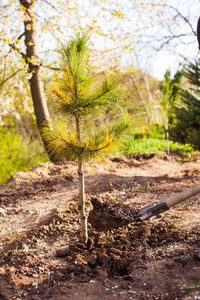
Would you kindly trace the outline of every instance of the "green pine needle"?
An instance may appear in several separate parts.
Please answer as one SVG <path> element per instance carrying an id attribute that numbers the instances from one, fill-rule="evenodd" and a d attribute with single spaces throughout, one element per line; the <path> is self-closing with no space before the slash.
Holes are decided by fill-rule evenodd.
<path id="1" fill-rule="evenodd" d="M 102 128 L 89 128 L 85 129 L 82 133 L 82 137 L 81 141 L 79 141 L 76 130 L 70 130 L 66 128 L 66 123 L 62 121 L 57 121 L 52 124 L 51 128 L 45 127 L 41 128 L 41 132 L 47 143 L 48 148 L 52 157 L 54 157 L 58 159 L 63 157 L 70 161 L 76 160 L 80 157 L 82 160 L 87 161 L 105 153 L 110 152 L 114 148 L 118 148 L 121 144 L 122 138 L 129 132 L 132 127 L 132 120 L 126 116 L 122 118 L 119 122 L 114 125 L 108 127 Z"/>
<path id="2" fill-rule="evenodd" d="M 65 118 L 54 122 L 51 127 L 43 127 L 41 133 L 45 139 L 51 155 L 55 158 L 59 158 L 63 157 L 69 160 L 75 160 L 79 159 L 86 161 L 107 152 L 120 145 L 120 139 L 123 138 L 132 127 L 132 121 L 128 114 L 122 115 L 120 120 L 115 124 L 100 128 L 94 126 L 88 126 L 88 115 L 92 116 L 96 113 L 101 114 L 105 109 L 117 107 L 122 112 L 121 103 L 122 105 L 122 99 L 119 87 L 119 81 L 115 78 L 107 77 L 100 83 L 99 77 L 91 73 L 88 67 L 88 46 L 89 36 L 85 34 L 78 34 L 67 46 L 62 48 L 62 76 L 55 82 L 51 86 L 47 94 L 49 99 L 53 104 L 54 114 L 58 113 L 67 118 L 75 125 L 73 126 L 66 124 Z"/>

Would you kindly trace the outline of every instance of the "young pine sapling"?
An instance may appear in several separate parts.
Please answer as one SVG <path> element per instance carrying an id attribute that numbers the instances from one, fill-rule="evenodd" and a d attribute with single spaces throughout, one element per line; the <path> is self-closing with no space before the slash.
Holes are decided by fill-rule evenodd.
<path id="1" fill-rule="evenodd" d="M 46 141 L 51 154 L 55 158 L 59 158 L 64 157 L 67 161 L 76 160 L 78 163 L 79 189 L 79 195 L 81 211 L 81 238 L 84 243 L 87 243 L 88 237 L 86 209 L 85 208 L 85 197 L 84 162 L 93 159 L 97 156 L 106 152 L 113 150 L 113 147 L 118 146 L 121 138 L 125 136 L 132 126 L 132 121 L 128 114 L 121 114 L 120 120 L 116 123 L 105 126 L 95 126 L 95 118 L 96 114 L 100 115 L 108 108 L 112 109 L 115 107 L 120 108 L 121 102 L 120 91 L 118 87 L 118 80 L 106 77 L 102 82 L 90 71 L 88 63 L 88 45 L 89 39 L 87 35 L 83 33 L 78 35 L 71 41 L 67 47 L 63 47 L 61 51 L 62 55 L 62 75 L 50 88 L 48 94 L 53 106 L 53 112 L 61 115 L 60 120 L 55 121 L 50 128 L 47 127 L 42 129 L 42 133 Z"/>

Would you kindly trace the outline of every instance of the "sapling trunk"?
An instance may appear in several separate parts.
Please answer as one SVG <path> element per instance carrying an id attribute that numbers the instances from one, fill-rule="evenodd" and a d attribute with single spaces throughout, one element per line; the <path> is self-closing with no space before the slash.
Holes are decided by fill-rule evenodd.
<path id="1" fill-rule="evenodd" d="M 87 244 L 88 238 L 87 220 L 85 205 L 85 185 L 84 172 L 82 160 L 79 157 L 78 162 L 78 166 L 79 184 L 79 195 L 81 210 L 81 214 L 80 212 L 81 218 L 81 238 L 84 243 Z"/>
<path id="2" fill-rule="evenodd" d="M 168 156 L 170 152 L 169 147 L 169 129 L 168 118 L 167 120 L 166 133 L 166 138 L 167 152 Z"/>
<path id="3" fill-rule="evenodd" d="M 168 156 L 170 152 L 169 147 L 169 124 L 168 117 L 169 119 L 168 112 L 169 111 L 165 111 L 164 114 L 164 125 L 165 135 L 167 152 Z M 168 110 L 167 106 L 165 109 L 166 110 Z"/>
<path id="4" fill-rule="evenodd" d="M 79 154 L 78 161 L 78 167 L 79 185 L 79 194 L 80 206 L 81 214 L 80 212 L 81 220 L 81 238 L 84 243 L 87 244 L 88 238 L 87 219 L 85 205 L 85 183 L 84 174 L 83 163 L 80 155 Z M 77 136 L 80 143 L 81 141 L 80 122 L 79 117 L 78 116 L 77 118 L 76 116 L 76 124 Z"/>
<path id="5" fill-rule="evenodd" d="M 66 126 L 65 120 L 56 122 L 51 128 L 44 128 L 44 135 L 46 138 L 48 146 L 51 152 L 56 157 L 64 157 L 68 160 L 76 160 L 78 163 L 79 189 L 79 199 L 81 231 L 81 237 L 82 243 L 88 244 L 88 235 L 85 193 L 84 166 L 85 160 L 93 159 L 99 154 L 105 152 L 109 152 L 111 148 L 119 144 L 119 139 L 127 133 L 128 129 L 132 129 L 132 121 L 128 114 L 124 114 L 120 120 L 111 126 L 104 128 L 98 128 L 95 125 L 95 118 L 91 129 L 88 127 L 87 120 L 88 116 L 95 116 L 96 109 L 99 109 L 99 113 L 103 113 L 104 109 L 111 107 L 120 108 L 121 96 L 118 88 L 116 79 L 112 78 L 105 78 L 101 84 L 99 81 L 98 74 L 94 77 L 94 73 L 89 70 L 88 61 L 88 34 L 77 34 L 74 40 L 71 41 L 68 47 L 63 46 L 62 57 L 62 61 L 63 77 L 51 87 L 49 95 L 55 105 L 55 109 L 63 115 L 73 118 L 72 126 Z"/>

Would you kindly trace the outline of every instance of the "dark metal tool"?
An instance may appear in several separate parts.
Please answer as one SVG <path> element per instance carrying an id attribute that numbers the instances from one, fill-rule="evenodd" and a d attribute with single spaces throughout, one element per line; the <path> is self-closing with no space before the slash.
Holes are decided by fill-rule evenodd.
<path id="1" fill-rule="evenodd" d="M 134 218 L 135 221 L 142 221 L 151 218 L 151 217 L 159 214 L 167 210 L 181 202 L 188 199 L 197 194 L 200 193 L 200 184 L 198 184 L 184 191 L 169 198 L 168 199 L 157 204 L 153 203 L 149 205 L 144 207 L 139 210 Z"/>

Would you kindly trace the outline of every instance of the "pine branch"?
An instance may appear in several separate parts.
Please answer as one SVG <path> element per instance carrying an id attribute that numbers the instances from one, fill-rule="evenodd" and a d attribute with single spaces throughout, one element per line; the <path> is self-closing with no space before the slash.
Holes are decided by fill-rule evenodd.
<path id="1" fill-rule="evenodd" d="M 67 61 L 70 73 L 73 79 L 74 85 L 74 97 L 76 103 L 77 101 L 77 83 L 75 79 L 74 75 L 70 62 L 68 55 L 66 58 L 67 58 Z"/>
<path id="2" fill-rule="evenodd" d="M 101 151 L 111 145 L 110 141 L 109 143 L 108 143 L 105 145 L 99 148 L 93 149 L 81 147 L 79 148 L 82 148 L 82 153 L 84 149 L 86 153 L 87 152 L 88 152 L 92 153 Z M 70 143 L 65 139 L 63 138 L 61 133 L 60 132 L 60 137 L 62 141 L 64 141 L 67 146 L 72 148 L 76 148 L 74 147 L 75 145 L 71 143 Z"/>
<path id="3" fill-rule="evenodd" d="M 97 96 L 95 96 L 97 97 L 93 99 L 93 100 L 86 104 L 85 108 L 89 107 L 90 106 L 96 102 L 96 101 L 104 96 L 109 92 L 111 91 L 108 89 L 106 89 L 108 90 L 103 93 Z M 100 105 L 100 103 L 97 104 Z M 103 106 L 103 103 L 102 104 Z"/>
<path id="4" fill-rule="evenodd" d="M 110 150 L 114 147 L 120 144 L 120 138 L 126 134 L 131 126 L 130 118 L 121 116 L 121 120 L 116 124 L 105 128 L 88 127 L 86 115 L 96 113 L 98 107 L 105 108 L 112 105 L 119 105 L 121 101 L 119 98 L 119 90 L 116 89 L 118 80 L 108 78 L 104 80 L 102 84 L 98 84 L 97 76 L 91 75 L 87 69 L 86 60 L 86 52 L 87 48 L 86 44 L 87 38 L 86 34 L 82 36 L 78 35 L 75 40 L 70 43 L 68 47 L 62 47 L 62 55 L 63 63 L 62 68 L 64 69 L 63 76 L 49 91 L 50 99 L 56 104 L 55 109 L 65 115 L 73 115 L 75 123 L 76 130 L 67 129 L 65 122 L 60 121 L 50 129 L 43 133 L 48 142 L 50 150 L 54 155 L 62 155 L 68 160 L 80 160 L 85 161 Z M 81 119 L 81 128 L 79 122 Z"/>
<path id="5" fill-rule="evenodd" d="M 93 150 L 90 149 L 86 149 L 90 152 L 99 152 L 103 150 L 111 145 L 111 143 L 107 143 L 106 145 L 96 149 L 91 149 Z"/>

